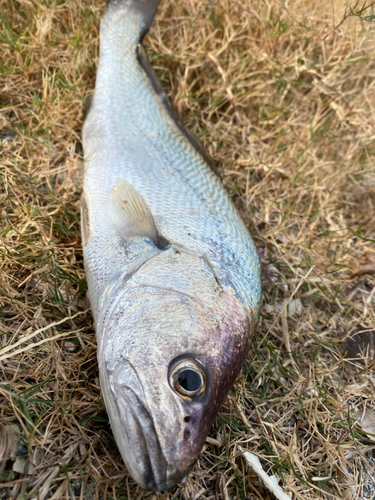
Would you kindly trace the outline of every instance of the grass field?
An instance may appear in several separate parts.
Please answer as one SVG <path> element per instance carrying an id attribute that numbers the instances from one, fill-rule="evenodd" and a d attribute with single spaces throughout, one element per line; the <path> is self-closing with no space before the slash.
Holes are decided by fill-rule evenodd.
<path id="1" fill-rule="evenodd" d="M 263 304 L 261 321 L 247 363 L 217 418 L 201 456 L 185 483 L 168 493 L 150 495 L 135 484 L 128 475 L 112 437 L 98 382 L 95 338 L 86 293 L 80 234 L 79 210 L 83 171 L 81 131 L 85 98 L 93 91 L 98 54 L 98 27 L 104 3 L 85 0 L 0 0 L 0 201 L 1 223 L 0 332 L 0 499 L 199 499 L 273 499 L 241 455 L 240 447 L 257 455 L 268 474 L 277 476 L 279 483 L 294 500 L 375 498 L 375 377 L 374 373 L 375 235 L 375 11 L 370 3 L 336 0 L 163 0 L 152 30 L 143 43 L 166 91 L 179 115 L 216 161 L 224 183 L 253 235 L 263 264 Z"/>

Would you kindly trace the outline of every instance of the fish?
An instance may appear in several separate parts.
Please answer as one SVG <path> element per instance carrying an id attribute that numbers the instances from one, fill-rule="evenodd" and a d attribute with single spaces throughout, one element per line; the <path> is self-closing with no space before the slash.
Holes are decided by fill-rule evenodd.
<path id="1" fill-rule="evenodd" d="M 258 254 L 248 230 L 201 147 L 173 113 L 172 107 L 146 56 L 141 43 L 155 15 L 160 0 L 109 0 L 100 24 L 100 49 L 95 88 L 90 108 L 83 124 L 84 178 L 81 206 L 82 243 L 88 290 L 96 335 L 100 385 L 113 434 L 119 450 L 131 475 L 140 486 L 150 491 L 170 489 L 185 478 L 199 457 L 209 431 L 222 403 L 245 361 L 258 322 L 261 298 L 261 275 Z"/>

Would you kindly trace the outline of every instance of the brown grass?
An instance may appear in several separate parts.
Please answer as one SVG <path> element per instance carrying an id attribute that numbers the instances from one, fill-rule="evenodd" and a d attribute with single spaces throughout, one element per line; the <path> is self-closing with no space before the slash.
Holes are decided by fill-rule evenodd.
<path id="1" fill-rule="evenodd" d="M 352 2 L 352 12 L 343 1 L 275 0 L 164 0 L 145 46 L 175 108 L 218 163 L 222 179 L 251 230 L 262 257 L 264 272 L 264 302 L 262 319 L 247 364 L 220 412 L 200 459 L 184 485 L 169 493 L 153 495 L 165 499 L 271 499 L 242 457 L 238 446 L 257 454 L 268 474 L 275 474 L 292 499 L 374 498 L 374 442 L 358 424 L 358 412 L 375 408 L 375 382 L 372 351 L 361 361 L 343 357 L 359 331 L 374 329 L 375 239 L 375 44 L 371 6 Z M 93 90 L 98 53 L 98 30 L 103 4 L 80 0 L 1 0 L 0 5 L 0 179 L 1 183 L 0 382 L 0 499 L 126 499 L 141 499 L 149 496 L 129 478 L 112 437 L 99 388 L 94 333 L 87 304 L 79 225 L 79 203 L 82 180 L 81 130 L 84 98 Z"/>

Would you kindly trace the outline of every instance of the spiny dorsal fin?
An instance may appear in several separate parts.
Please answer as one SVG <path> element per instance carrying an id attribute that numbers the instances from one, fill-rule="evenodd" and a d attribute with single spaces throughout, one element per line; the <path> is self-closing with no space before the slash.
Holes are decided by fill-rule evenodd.
<path id="1" fill-rule="evenodd" d="M 203 148 L 198 139 L 186 128 L 174 109 L 163 89 L 161 83 L 148 59 L 143 47 L 139 44 L 137 52 L 138 61 L 145 72 L 154 90 L 168 113 L 180 130 L 181 132 L 191 145 L 198 153 L 217 176 L 220 177 L 216 164 L 207 152 Z"/>
<path id="2" fill-rule="evenodd" d="M 110 212 L 110 222 L 121 235 L 124 239 L 129 239 L 137 237 L 143 237 L 150 238 L 156 243 L 158 239 L 156 227 L 150 210 L 146 202 L 136 189 L 129 183 L 123 179 L 119 179 L 116 183 L 111 192 L 108 199 Z"/>

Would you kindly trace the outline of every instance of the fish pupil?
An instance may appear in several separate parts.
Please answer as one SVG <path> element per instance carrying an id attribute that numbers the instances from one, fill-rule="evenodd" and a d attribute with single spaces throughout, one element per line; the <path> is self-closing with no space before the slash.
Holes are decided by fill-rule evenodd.
<path id="1" fill-rule="evenodd" d="M 179 373 L 178 377 L 178 381 L 180 385 L 185 391 L 189 392 L 193 392 L 198 391 L 201 387 L 202 383 L 200 375 L 195 371 L 188 369 L 186 369 Z"/>

